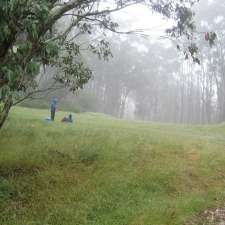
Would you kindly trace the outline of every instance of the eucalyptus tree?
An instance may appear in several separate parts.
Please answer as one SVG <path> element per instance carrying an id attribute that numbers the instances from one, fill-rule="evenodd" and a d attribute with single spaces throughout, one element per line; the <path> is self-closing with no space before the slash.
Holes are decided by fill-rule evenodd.
<path id="1" fill-rule="evenodd" d="M 184 34 L 189 39 L 194 28 L 193 19 L 193 14 L 189 8 L 198 0 L 163 0 L 159 1 L 149 0 L 111 0 L 107 1 L 103 0 L 1 0 L 0 3 L 0 75 L 0 129 L 4 123 L 12 106 L 30 97 L 35 93 L 45 91 L 38 89 L 36 78 L 41 66 L 49 65 L 57 67 L 59 72 L 54 75 L 54 80 L 57 86 L 65 86 L 71 91 L 75 91 L 83 86 L 91 77 L 91 71 L 83 61 L 82 58 L 81 46 L 75 42 L 78 35 L 85 34 L 91 35 L 95 29 L 109 30 L 113 32 L 118 32 L 118 24 L 111 19 L 111 13 L 125 8 L 135 4 L 144 4 L 152 10 L 162 14 L 167 17 L 175 20 L 177 25 L 168 31 L 169 34 L 176 38 Z M 107 58 L 110 54 L 110 49 L 109 44 L 104 38 L 88 46 L 88 50 L 102 58 Z M 64 30 L 58 29 L 58 23 L 68 16 L 70 22 L 64 23 Z M 50 86 L 48 90 L 57 88 L 54 86 Z M 193 51 L 190 51 L 193 57 Z"/>

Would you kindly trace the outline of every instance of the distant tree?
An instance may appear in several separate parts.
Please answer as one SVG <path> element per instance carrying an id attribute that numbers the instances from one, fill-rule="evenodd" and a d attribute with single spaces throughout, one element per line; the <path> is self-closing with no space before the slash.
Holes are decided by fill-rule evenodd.
<path id="1" fill-rule="evenodd" d="M 163 0 L 159 1 L 149 0 L 113 0 L 108 2 L 115 7 L 108 7 L 106 0 L 33 0 L 0 0 L 0 85 L 0 129 L 7 117 L 11 107 L 36 93 L 44 91 L 38 89 L 36 78 L 41 66 L 49 65 L 57 67 L 59 72 L 54 75 L 55 84 L 69 88 L 70 91 L 75 91 L 87 83 L 91 76 L 91 71 L 85 64 L 82 59 L 81 50 L 81 46 L 74 41 L 80 34 L 91 34 L 96 27 L 105 30 L 110 30 L 117 33 L 118 24 L 112 21 L 110 15 L 113 12 L 138 3 L 143 4 L 155 11 L 175 20 L 178 25 L 168 31 L 172 36 L 177 37 L 183 34 L 190 38 L 194 25 L 192 18 L 193 14 L 189 8 L 198 0 Z M 88 45 L 88 50 L 99 56 L 99 58 L 106 58 L 111 54 L 108 42 L 103 39 L 97 43 Z M 70 23 L 66 22 L 63 30 L 57 29 L 59 21 L 63 21 L 63 18 L 69 18 Z M 48 90 L 54 89 L 59 86 L 55 86 L 48 87 Z"/>

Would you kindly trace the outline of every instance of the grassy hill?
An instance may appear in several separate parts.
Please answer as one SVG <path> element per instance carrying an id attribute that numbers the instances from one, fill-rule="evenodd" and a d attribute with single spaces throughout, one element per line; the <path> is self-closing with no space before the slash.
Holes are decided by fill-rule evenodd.
<path id="1" fill-rule="evenodd" d="M 0 131 L 0 225 L 178 225 L 183 224 L 196 214 L 207 208 L 223 204 L 225 195 L 225 126 L 187 126 L 123 121 L 99 114 L 86 113 L 75 115 L 76 119 L 75 124 L 61 124 L 60 119 L 66 114 L 58 111 L 55 123 L 48 123 L 43 120 L 48 115 L 48 111 L 22 108 L 14 108 L 3 130 Z"/>

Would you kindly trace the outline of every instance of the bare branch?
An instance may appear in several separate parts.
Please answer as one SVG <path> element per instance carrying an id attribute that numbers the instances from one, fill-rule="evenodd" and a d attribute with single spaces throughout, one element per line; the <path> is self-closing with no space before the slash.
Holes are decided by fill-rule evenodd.
<path id="1" fill-rule="evenodd" d="M 34 97 L 34 95 L 42 93 L 50 92 L 58 90 L 64 88 L 64 86 L 55 86 L 55 82 L 54 85 L 53 85 L 50 87 L 43 89 L 35 90 L 28 93 L 26 95 L 15 102 L 14 101 L 13 106 L 17 105 L 27 99 L 33 99 Z"/>

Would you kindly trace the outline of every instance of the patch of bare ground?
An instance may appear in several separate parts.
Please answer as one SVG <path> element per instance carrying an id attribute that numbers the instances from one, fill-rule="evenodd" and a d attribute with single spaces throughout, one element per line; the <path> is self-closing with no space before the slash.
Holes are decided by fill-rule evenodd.
<path id="1" fill-rule="evenodd" d="M 225 225 L 225 207 L 222 208 L 208 209 L 196 216 L 190 221 L 189 221 L 184 225 Z"/>

